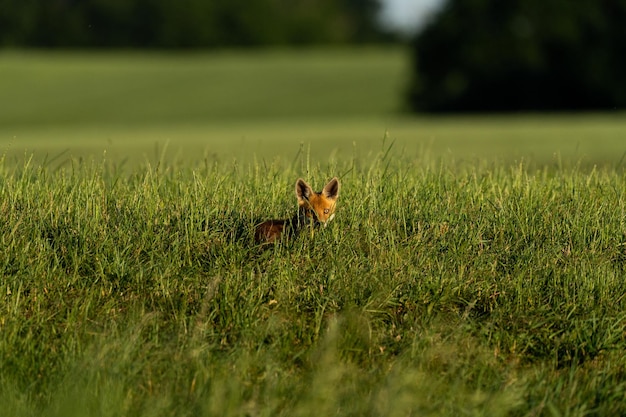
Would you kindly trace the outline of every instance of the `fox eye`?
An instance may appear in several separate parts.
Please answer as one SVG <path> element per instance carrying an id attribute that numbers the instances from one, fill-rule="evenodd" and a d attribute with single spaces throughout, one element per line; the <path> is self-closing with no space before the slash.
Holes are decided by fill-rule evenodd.
<path id="1" fill-rule="evenodd" d="M 328 209 L 324 209 L 324 214 L 328 214 L 330 210 Z"/>

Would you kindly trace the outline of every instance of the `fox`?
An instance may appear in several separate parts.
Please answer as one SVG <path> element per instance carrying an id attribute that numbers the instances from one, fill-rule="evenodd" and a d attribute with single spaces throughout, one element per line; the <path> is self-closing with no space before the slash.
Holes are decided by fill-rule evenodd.
<path id="1" fill-rule="evenodd" d="M 258 244 L 266 244 L 278 242 L 282 237 L 294 237 L 303 229 L 307 226 L 313 227 L 324 226 L 334 218 L 336 205 L 339 194 L 340 186 L 338 178 L 334 177 L 328 182 L 320 192 L 315 192 L 310 185 L 305 182 L 302 178 L 298 178 L 295 185 L 295 192 L 298 204 L 298 209 L 295 215 L 290 219 L 277 219 L 265 221 L 256 226 L 255 233 L 255 242 Z"/>

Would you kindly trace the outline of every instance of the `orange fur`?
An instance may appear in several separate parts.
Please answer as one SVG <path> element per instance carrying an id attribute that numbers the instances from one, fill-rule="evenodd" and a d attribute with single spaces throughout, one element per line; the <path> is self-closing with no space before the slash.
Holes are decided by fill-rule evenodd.
<path id="1" fill-rule="evenodd" d="M 295 235 L 306 226 L 317 226 L 321 224 L 326 225 L 334 216 L 335 208 L 339 193 L 340 185 L 338 179 L 335 177 L 326 184 L 322 191 L 316 192 L 301 178 L 296 181 L 295 192 L 298 203 L 298 211 L 294 217 L 290 219 L 269 220 L 262 223 L 257 226 L 255 232 L 255 241 L 258 243 L 272 243 L 279 239 L 285 235 Z"/>

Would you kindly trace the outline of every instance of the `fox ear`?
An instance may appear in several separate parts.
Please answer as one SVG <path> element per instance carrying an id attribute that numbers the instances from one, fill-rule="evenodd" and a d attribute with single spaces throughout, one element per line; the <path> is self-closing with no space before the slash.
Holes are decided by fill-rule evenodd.
<path id="1" fill-rule="evenodd" d="M 304 200 L 309 200 L 310 196 L 314 193 L 311 187 L 301 178 L 299 178 L 296 183 L 295 190 L 296 196 L 299 201 Z"/>
<path id="2" fill-rule="evenodd" d="M 325 186 L 322 192 L 323 195 L 332 200 L 337 199 L 339 192 L 340 188 L 340 184 L 337 178 L 335 177 L 329 181 Z"/>

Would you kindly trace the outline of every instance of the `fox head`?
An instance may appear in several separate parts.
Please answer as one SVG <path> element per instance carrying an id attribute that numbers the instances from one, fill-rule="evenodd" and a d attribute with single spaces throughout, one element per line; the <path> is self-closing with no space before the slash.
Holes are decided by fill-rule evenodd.
<path id="1" fill-rule="evenodd" d="M 334 214 L 336 203 L 338 197 L 340 186 L 338 179 L 335 177 L 326 184 L 321 192 L 314 192 L 312 188 L 301 178 L 297 180 L 295 190 L 300 212 L 304 214 L 304 220 L 317 224 L 321 224 L 325 225 L 334 218 Z"/>

